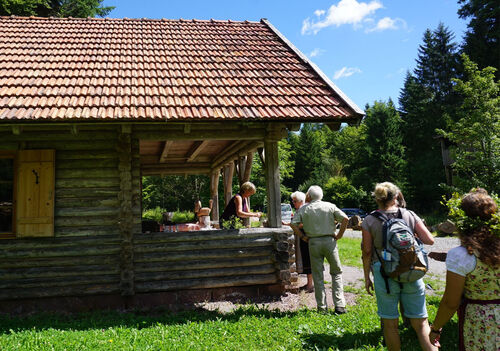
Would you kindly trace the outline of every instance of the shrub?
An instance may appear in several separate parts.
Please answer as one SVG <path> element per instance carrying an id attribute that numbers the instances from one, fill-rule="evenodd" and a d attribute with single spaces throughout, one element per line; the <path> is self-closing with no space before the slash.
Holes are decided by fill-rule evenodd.
<path id="1" fill-rule="evenodd" d="M 185 223 L 194 222 L 195 218 L 195 214 L 193 212 L 189 211 L 175 211 L 172 218 L 172 222 L 177 223 Z"/>
<path id="2" fill-rule="evenodd" d="M 159 207 L 155 207 L 157 208 L 148 209 L 143 212 L 142 217 L 143 219 L 148 220 L 153 220 L 159 223 L 162 223 L 163 215 L 163 213 L 167 211 L 166 210 Z"/>

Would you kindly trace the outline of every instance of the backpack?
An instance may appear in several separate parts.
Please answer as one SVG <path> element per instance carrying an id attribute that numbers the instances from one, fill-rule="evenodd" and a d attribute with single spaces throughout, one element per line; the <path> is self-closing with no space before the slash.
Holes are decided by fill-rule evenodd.
<path id="1" fill-rule="evenodd" d="M 423 277 L 426 273 L 429 267 L 427 253 L 424 249 L 422 242 L 416 237 L 411 229 L 403 218 L 401 209 L 398 209 L 397 218 L 391 218 L 379 211 L 374 211 L 370 214 L 382 221 L 383 225 L 382 230 L 383 248 L 382 246 L 382 258 L 375 248 L 376 255 L 381 263 L 381 273 L 386 283 L 387 292 L 390 293 L 389 288 L 388 277 L 400 283 L 413 282 Z"/>

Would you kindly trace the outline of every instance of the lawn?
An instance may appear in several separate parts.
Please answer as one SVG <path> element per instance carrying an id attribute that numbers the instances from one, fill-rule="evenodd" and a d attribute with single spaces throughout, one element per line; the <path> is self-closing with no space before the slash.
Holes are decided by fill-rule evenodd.
<path id="1" fill-rule="evenodd" d="M 349 312 L 341 316 L 319 313 L 314 310 L 303 310 L 288 312 L 258 308 L 251 304 L 244 305 L 229 314 L 215 311 L 186 311 L 175 314 L 167 311 L 125 313 L 113 312 L 100 312 L 73 315 L 41 314 L 20 318 L 0 317 L 0 351 L 47 350 L 239 350 L 384 350 L 376 308 L 375 299 L 358 290 L 346 286 L 346 291 L 357 292 L 357 304 L 349 307 Z M 360 267 L 360 239 L 345 238 L 339 241 L 343 264 Z M 445 327 L 441 342 L 445 351 L 457 349 L 458 336 L 456 318 Z M 401 324 L 402 350 L 420 350 L 415 333 Z M 433 296 L 428 297 L 428 310 L 432 321 L 437 310 L 441 294 L 440 290 Z M 436 277 L 430 277 L 429 281 L 437 286 Z"/>

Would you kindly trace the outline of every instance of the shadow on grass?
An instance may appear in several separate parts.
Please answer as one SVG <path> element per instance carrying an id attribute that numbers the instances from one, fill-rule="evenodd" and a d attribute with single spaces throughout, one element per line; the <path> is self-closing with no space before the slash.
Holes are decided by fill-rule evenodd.
<path id="1" fill-rule="evenodd" d="M 72 314 L 42 313 L 24 317 L 12 317 L 4 315 L 0 315 L 0 334 L 8 334 L 12 331 L 18 332 L 33 329 L 42 330 L 46 329 L 71 330 L 105 329 L 115 327 L 133 328 L 142 329 L 151 327 L 158 324 L 171 325 L 179 325 L 194 322 L 220 321 L 237 322 L 241 319 L 247 317 L 252 317 L 269 319 L 274 318 L 289 318 L 293 317 L 299 313 L 316 313 L 313 311 L 294 311 L 284 312 L 277 310 L 270 310 L 263 308 L 259 308 L 252 306 L 244 306 L 228 313 L 224 313 L 217 311 L 207 311 L 203 309 L 176 312 L 157 310 L 145 312 L 128 312 L 106 311 Z"/>
<path id="2" fill-rule="evenodd" d="M 344 333 L 340 335 L 324 334 L 313 334 L 302 336 L 302 344 L 304 350 L 326 350 L 330 349 L 348 350 L 360 348 L 366 349 L 366 346 L 371 345 L 372 347 L 382 349 L 382 336 L 379 330 L 375 331 L 371 331 L 366 333 Z"/>
<path id="3" fill-rule="evenodd" d="M 302 345 L 305 350 L 327 350 L 330 348 L 334 350 L 352 350 L 361 349 L 365 350 L 367 346 L 372 347 L 369 349 L 384 350 L 383 343 L 382 331 L 378 329 L 373 331 L 356 333 L 349 332 L 345 333 L 334 332 L 331 334 L 308 334 L 302 336 Z M 458 324 L 454 321 L 450 321 L 443 329 L 443 333 L 441 339 L 442 350 L 458 350 Z M 416 333 L 411 327 L 405 329 L 401 324 L 400 327 L 401 350 L 410 351 L 417 351 L 421 350 Z"/>

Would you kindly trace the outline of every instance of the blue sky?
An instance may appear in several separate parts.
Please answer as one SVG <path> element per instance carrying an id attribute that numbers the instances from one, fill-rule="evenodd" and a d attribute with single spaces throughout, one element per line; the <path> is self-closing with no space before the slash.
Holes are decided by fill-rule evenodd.
<path id="1" fill-rule="evenodd" d="M 300 50 L 307 56 L 349 97 L 362 109 L 376 100 L 386 100 L 391 97 L 396 104 L 407 70 L 414 70 L 418 47 L 422 42 L 423 33 L 428 28 L 435 29 L 441 21 L 454 33 L 456 42 L 461 42 L 467 23 L 457 16 L 458 5 L 456 0 L 317 0 L 313 1 L 297 0 L 146 0 L 104 0 L 104 6 L 117 6 L 108 16 L 115 18 L 142 18 L 197 19 L 246 20 L 257 21 L 265 17 Z"/>

